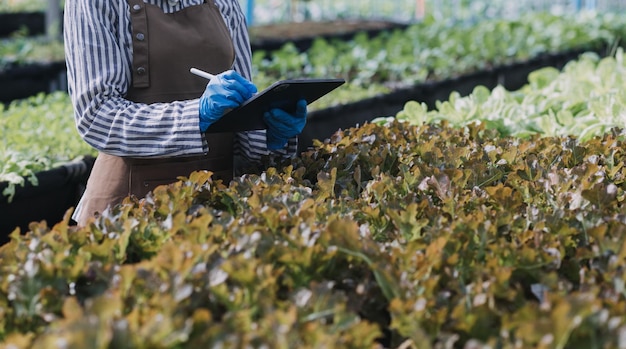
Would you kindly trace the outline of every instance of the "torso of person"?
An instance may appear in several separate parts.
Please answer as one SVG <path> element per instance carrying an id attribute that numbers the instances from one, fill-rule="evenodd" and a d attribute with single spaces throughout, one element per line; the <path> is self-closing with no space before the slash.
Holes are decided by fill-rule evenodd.
<path id="1" fill-rule="evenodd" d="M 127 100 L 137 103 L 164 103 L 201 97 L 208 81 L 188 72 L 194 67 L 216 74 L 232 68 L 235 56 L 235 50 L 227 27 L 218 8 L 212 0 L 206 0 L 201 4 L 192 6 L 170 13 L 165 13 L 160 7 L 138 0 L 128 0 L 132 32 L 132 80 L 126 95 Z M 209 153 L 201 156 L 152 159 L 128 158 L 99 153 L 91 173 L 81 202 L 82 206 L 76 221 L 83 226 L 94 214 L 119 203 L 127 196 L 134 195 L 140 198 L 159 185 L 175 182 L 179 176 L 188 176 L 192 171 L 207 170 L 213 172 L 214 178 L 229 181 L 233 174 L 233 133 L 219 133 L 207 137 Z"/>

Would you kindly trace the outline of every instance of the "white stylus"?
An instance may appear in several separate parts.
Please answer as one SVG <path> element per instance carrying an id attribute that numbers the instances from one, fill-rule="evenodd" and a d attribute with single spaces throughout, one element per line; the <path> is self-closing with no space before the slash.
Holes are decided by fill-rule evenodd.
<path id="1" fill-rule="evenodd" d="M 209 73 L 196 68 L 191 68 L 190 71 L 191 73 L 209 80 L 216 77 L 215 76 L 215 75 Z"/>

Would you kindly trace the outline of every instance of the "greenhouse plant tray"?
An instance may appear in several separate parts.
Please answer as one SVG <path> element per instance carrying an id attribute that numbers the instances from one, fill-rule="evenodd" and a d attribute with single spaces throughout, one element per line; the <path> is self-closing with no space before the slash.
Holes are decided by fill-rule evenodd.
<path id="1" fill-rule="evenodd" d="M 64 89 L 66 84 L 63 78 L 66 70 L 65 62 L 43 62 L 39 63 L 34 63 L 12 67 L 0 71 L 0 102 L 7 103 L 17 99 L 23 99 L 41 92 L 52 92 L 53 90 Z"/>
<path id="2" fill-rule="evenodd" d="M 355 37 L 359 33 L 366 33 L 370 38 L 383 32 L 398 29 L 405 29 L 411 24 L 384 20 L 362 20 L 341 20 L 317 22 L 299 22 L 279 23 L 266 25 L 252 26 L 249 28 L 251 45 L 252 51 L 263 50 L 268 51 L 281 49 L 286 43 L 292 43 L 299 51 L 306 51 L 312 44 L 314 40 L 319 38 L 327 40 L 337 39 L 338 40 L 349 40 Z"/>
<path id="3" fill-rule="evenodd" d="M 26 34 L 31 36 L 45 33 L 45 12 L 16 12 L 14 13 L 0 13 L 0 38 L 11 36 L 14 32 L 26 29 Z"/>
<path id="4" fill-rule="evenodd" d="M 582 54 L 586 52 L 593 52 L 602 57 L 606 56 L 606 48 L 600 48 L 598 49 L 578 49 L 555 53 L 546 53 L 525 61 L 508 64 L 497 67 L 498 82 L 508 90 L 515 90 L 519 89 L 528 83 L 527 76 L 534 71 L 546 67 L 554 67 L 560 70 L 569 62 L 577 59 Z"/>
<path id="5" fill-rule="evenodd" d="M 28 225 L 32 222 L 38 222 L 43 220 L 52 225 L 62 220 L 64 215 L 69 208 L 75 207 L 83 191 L 95 160 L 92 156 L 83 158 L 47 171 L 37 172 L 38 185 L 34 185 L 28 182 L 22 187 L 17 187 L 13 198 L 10 203 L 5 195 L 0 198 L 0 244 L 7 242 L 9 234 L 18 226 L 22 233 L 28 231 Z M 0 185 L 0 193 L 9 185 L 4 181 Z"/>
<path id="6" fill-rule="evenodd" d="M 498 83 L 508 90 L 518 90 L 526 84 L 528 83 L 528 75 L 532 72 L 548 66 L 556 66 L 556 62 L 552 56 L 548 54 L 543 54 L 528 60 L 507 64 L 497 67 Z"/>

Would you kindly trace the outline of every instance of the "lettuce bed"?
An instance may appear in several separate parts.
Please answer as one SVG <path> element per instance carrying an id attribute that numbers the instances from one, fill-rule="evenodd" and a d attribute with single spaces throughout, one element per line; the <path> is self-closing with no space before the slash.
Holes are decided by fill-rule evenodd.
<path id="1" fill-rule="evenodd" d="M 381 95 L 427 82 L 449 79 L 479 71 L 497 70 L 511 64 L 528 61 L 545 55 L 568 52 L 574 50 L 603 51 L 619 44 L 626 35 L 626 22 L 623 16 L 608 14 L 584 13 L 560 16 L 543 13 L 531 13 L 515 19 L 486 19 L 478 22 L 458 23 L 428 18 L 403 30 L 388 31 L 372 38 L 364 34 L 356 36 L 354 40 L 346 41 L 318 39 L 306 52 L 299 52 L 294 45 L 286 45 L 280 50 L 268 52 L 256 51 L 253 55 L 254 81 L 261 87 L 268 86 L 277 79 L 309 77 L 342 77 L 348 82 L 346 86 L 316 103 L 314 108 L 327 108 Z"/>
<path id="2" fill-rule="evenodd" d="M 618 130 L 580 144 L 573 138 L 508 138 L 474 124 L 462 130 L 446 126 L 413 126 L 395 121 L 387 127 L 371 124 L 337 134 L 334 141 L 310 151 L 284 169 L 240 178 L 227 187 L 212 181 L 209 173 L 195 173 L 182 182 L 157 188 L 144 202 L 127 198 L 124 204 L 81 229 L 68 226 L 67 219 L 51 228 L 33 223 L 27 236 L 13 234 L 11 242 L 0 249 L 3 264 L 0 273 L 0 339 L 16 347 L 49 347 L 58 342 L 74 347 L 125 348 L 244 347 L 319 347 L 360 348 L 376 346 L 434 348 L 442 343 L 509 348 L 543 347 L 590 348 L 616 347 L 624 327 L 625 306 L 623 272 L 626 223 L 624 219 L 625 182 L 624 133 Z"/>

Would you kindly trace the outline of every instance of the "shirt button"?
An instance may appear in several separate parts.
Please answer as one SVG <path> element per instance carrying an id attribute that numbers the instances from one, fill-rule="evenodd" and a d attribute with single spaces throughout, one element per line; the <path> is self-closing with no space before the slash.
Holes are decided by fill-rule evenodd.
<path id="1" fill-rule="evenodd" d="M 143 33 L 139 33 L 136 35 L 136 39 L 140 41 L 143 41 L 145 39 L 145 35 Z"/>
<path id="2" fill-rule="evenodd" d="M 141 9 L 141 5 L 135 4 L 137 5 L 134 5 L 132 9 L 133 9 L 134 12 L 139 12 Z"/>
<path id="3" fill-rule="evenodd" d="M 138 75 L 143 75 L 147 72 L 146 71 L 145 67 L 138 67 L 136 71 Z"/>

